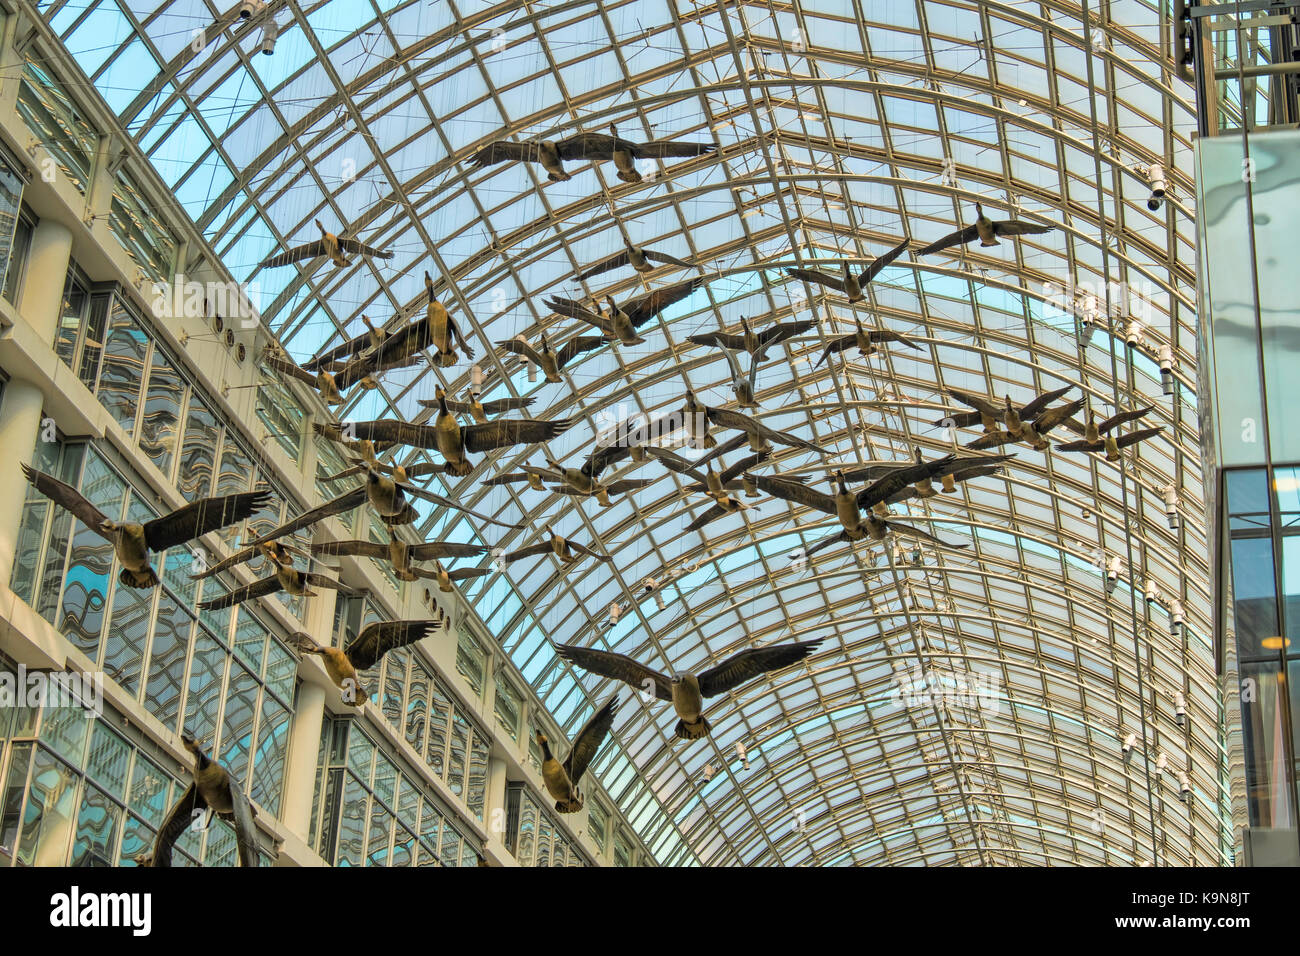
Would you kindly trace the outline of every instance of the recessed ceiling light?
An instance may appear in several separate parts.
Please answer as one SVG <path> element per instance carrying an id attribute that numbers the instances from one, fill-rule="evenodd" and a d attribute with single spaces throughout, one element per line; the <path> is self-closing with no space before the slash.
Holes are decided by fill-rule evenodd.
<path id="1" fill-rule="evenodd" d="M 1288 638 L 1281 636 L 1271 636 L 1261 640 L 1261 645 L 1264 649 L 1273 650 L 1278 650 L 1289 646 L 1291 642 Z"/>

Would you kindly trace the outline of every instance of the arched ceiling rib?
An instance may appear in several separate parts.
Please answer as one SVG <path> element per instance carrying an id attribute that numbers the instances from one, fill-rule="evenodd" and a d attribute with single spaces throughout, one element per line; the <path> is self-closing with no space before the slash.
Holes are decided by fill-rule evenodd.
<path id="1" fill-rule="evenodd" d="M 456 517 L 429 516 L 425 532 L 516 548 L 552 526 L 580 540 L 597 535 L 617 560 L 565 572 L 547 556 L 494 571 L 465 592 L 550 706 L 571 729 L 614 687 L 556 661 L 545 638 L 619 650 L 662 669 L 700 667 L 753 644 L 821 637 L 816 656 L 716 701 L 713 738 L 688 746 L 671 735 L 675 716 L 628 691 L 614 734 L 648 791 L 612 789 L 665 862 L 893 864 L 1221 863 L 1225 853 L 1217 706 L 1214 702 L 1195 401 L 1190 149 L 1190 91 L 1172 76 L 1159 9 L 1138 0 L 1100 5 L 912 0 L 893 4 L 680 2 L 368 4 L 272 2 L 281 30 L 274 57 L 254 56 L 257 30 L 235 25 L 197 55 L 174 35 L 220 19 L 212 4 L 121 2 L 158 79 L 121 102 L 122 115 L 236 277 L 261 283 L 264 319 L 300 359 L 377 319 L 420 311 L 425 270 L 440 281 L 440 298 L 469 328 L 488 397 L 535 394 L 534 416 L 583 420 L 548 446 L 559 461 L 576 465 L 619 413 L 656 416 L 679 406 L 688 386 L 711 404 L 732 404 L 727 361 L 685 341 L 687 334 L 737 325 L 740 316 L 816 318 L 815 331 L 776 350 L 756 382 L 762 421 L 828 447 L 836 463 L 937 456 L 953 446 L 938 428 L 947 386 L 1024 400 L 1069 383 L 1094 406 L 1151 404 L 1164 432 L 1118 465 L 1019 445 L 1006 473 L 894 511 L 969 549 L 948 550 L 836 545 L 801 568 L 788 555 L 832 531 L 835 523 L 775 500 L 689 535 L 682 479 L 650 462 L 627 472 L 655 483 L 609 508 L 523 488 L 482 488 L 480 479 L 541 457 L 525 448 L 482 457 L 473 475 L 433 484 L 506 521 L 528 515 L 531 530 L 505 536 Z M 541 305 L 547 295 L 638 294 L 643 277 L 616 272 L 579 286 L 576 272 L 620 247 L 623 236 L 704 263 L 709 284 L 646 328 L 646 345 L 591 351 L 567 368 L 573 387 L 536 382 L 493 354 L 493 342 L 543 329 L 560 341 L 576 331 Z M 571 182 L 547 185 L 539 168 L 507 164 L 471 172 L 465 160 L 489 140 L 608 127 L 633 136 L 717 141 L 717 155 L 675 162 L 641 185 L 618 183 L 609 168 L 573 165 Z M 837 295 L 787 280 L 783 266 L 868 261 L 908 235 L 916 248 L 969 219 L 974 201 L 1059 229 L 994 248 L 905 257 L 882 273 L 857 311 Z M 339 269 L 257 271 L 268 251 L 311 235 L 316 217 L 397 254 Z M 415 417 L 436 383 L 467 389 L 471 366 L 398 370 L 338 411 L 343 418 Z M 911 674 L 950 681 L 985 673 L 994 692 L 984 707 L 891 704 Z M 849 328 L 855 313 L 921 345 L 811 368 L 830 337 Z M 1128 731 L 1193 778 L 1197 799 L 1180 803 L 1175 780 L 1119 752 Z M 1082 345 L 1076 305 L 1059 287 L 1092 289 L 1117 322 Z M 1150 213 L 1141 166 L 1159 160 L 1176 182 L 1165 208 Z M 770 470 L 826 479 L 819 456 L 780 446 Z M 1140 599 L 1146 579 L 1186 606 L 1188 629 L 1172 638 L 1163 606 Z M 1096 550 L 1132 561 L 1131 579 L 1106 596 Z M 72 51 L 87 45 L 63 2 L 45 7 Z M 1164 343 L 1175 351 L 1176 395 L 1164 396 L 1153 354 Z M 1166 525 L 1163 492 L 1175 484 L 1186 518 L 1176 531 Z M 1140 312 L 1147 349 L 1124 349 L 1123 322 Z M 1189 728 L 1173 725 L 1173 693 L 1188 695 Z M 1126 284 L 1133 297 L 1121 302 L 1102 277 Z M 628 605 L 613 628 L 604 624 L 613 601 Z M 186 129 L 198 144 L 179 152 L 173 137 Z M 94 74 L 101 87 L 112 77 L 112 56 Z M 656 594 L 640 593 L 648 576 L 666 582 Z M 660 267 L 649 288 L 679 277 Z"/>

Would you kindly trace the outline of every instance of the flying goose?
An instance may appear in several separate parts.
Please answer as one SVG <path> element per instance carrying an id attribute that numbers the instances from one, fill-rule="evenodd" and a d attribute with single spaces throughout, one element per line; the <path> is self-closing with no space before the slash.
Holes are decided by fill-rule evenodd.
<path id="1" fill-rule="evenodd" d="M 748 374 L 743 373 L 739 364 L 739 360 L 731 350 L 724 349 L 723 353 L 728 363 L 732 377 L 732 386 L 738 407 L 742 409 L 750 409 L 760 407 L 755 397 L 756 393 L 756 380 L 759 364 L 757 360 L 751 359 L 749 370 Z"/>
<path id="2" fill-rule="evenodd" d="M 804 334 L 817 324 L 809 319 L 788 323 L 777 322 L 760 333 L 753 333 L 745 317 L 741 315 L 740 321 L 742 331 L 738 334 L 714 332 L 691 335 L 686 339 L 695 344 L 708 346 L 727 351 L 743 351 L 750 354 L 754 362 L 766 361 L 768 348 L 795 336 Z"/>
<path id="3" fill-rule="evenodd" d="M 201 499 L 168 514 L 145 523 L 112 521 L 76 490 L 54 477 L 22 464 L 23 474 L 36 489 L 56 504 L 71 513 L 87 527 L 111 543 L 121 567 L 118 579 L 123 585 L 138 588 L 152 588 L 160 582 L 149 560 L 150 552 L 160 552 L 195 539 L 205 534 L 244 520 L 271 502 L 270 491 L 249 492 Z"/>
<path id="4" fill-rule="evenodd" d="M 1098 422 L 1093 411 L 1089 409 L 1086 426 L 1073 419 L 1068 419 L 1063 423 L 1066 427 L 1082 436 L 1086 442 L 1095 444 L 1102 441 L 1103 436 L 1120 425 L 1143 418 L 1155 408 L 1154 404 L 1128 411 L 1123 411 Z"/>
<path id="5" fill-rule="evenodd" d="M 625 345 L 635 345 L 646 341 L 637 334 L 637 330 L 666 309 L 689 296 L 705 284 L 707 278 L 700 276 L 644 293 L 618 305 L 609 294 L 604 297 L 610 311 L 607 315 L 593 312 L 574 300 L 558 296 L 543 301 L 546 307 L 561 315 L 577 319 L 600 330 L 607 338 Z"/>
<path id="6" fill-rule="evenodd" d="M 256 830 L 253 820 L 255 812 L 235 778 L 221 765 L 210 759 L 193 737 L 183 733 L 182 744 L 194 756 L 193 781 L 170 811 L 158 831 L 151 852 L 147 857 L 137 856 L 138 863 L 155 867 L 170 867 L 173 847 L 178 838 L 204 814 L 209 821 L 213 813 L 231 822 L 234 828 L 241 867 L 255 867 L 259 865 Z"/>
<path id="7" fill-rule="evenodd" d="M 879 351 L 879 345 L 889 342 L 897 342 L 915 350 L 922 350 L 913 341 L 896 332 L 885 330 L 865 330 L 860 320 L 855 314 L 854 319 L 856 327 L 854 333 L 834 339 L 824 351 L 820 359 L 815 363 L 814 368 L 818 367 L 832 355 L 840 353 L 851 347 L 856 347 L 863 358 Z"/>
<path id="8" fill-rule="evenodd" d="M 1018 220 L 994 221 L 984 215 L 981 204 L 975 203 L 977 217 L 974 223 L 944 237 L 918 250 L 917 255 L 925 255 L 951 247 L 965 245 L 979 237 L 981 246 L 999 246 L 998 237 L 1046 233 L 1055 229 L 1056 225 L 1041 225 Z"/>
<path id="9" fill-rule="evenodd" d="M 572 426 L 577 419 L 563 419 L 551 421 L 526 419 L 493 421 L 488 423 L 462 426 L 446 405 L 446 391 L 440 386 L 434 391 L 440 408 L 433 425 L 418 424 L 389 419 L 348 423 L 355 437 L 439 451 L 445 460 L 446 474 L 461 476 L 469 474 L 473 469 L 467 458 L 468 454 L 480 454 L 497 448 L 548 441 Z M 343 436 L 343 425 L 315 423 L 314 430 L 325 437 L 338 442 Z"/>
<path id="10" fill-rule="evenodd" d="M 366 626 L 346 650 L 318 644 L 312 637 L 303 631 L 295 635 L 295 644 L 300 653 L 320 656 L 325 669 L 333 682 L 342 690 L 345 701 L 359 707 L 371 697 L 371 692 L 361 684 L 360 673 L 374 667 L 388 652 L 420 641 L 441 626 L 441 620 L 398 620 L 372 623 Z"/>
<path id="11" fill-rule="evenodd" d="M 547 171 L 549 182 L 568 181 L 572 176 L 564 170 L 563 162 L 584 159 L 599 162 L 613 160 L 618 170 L 618 178 L 624 182 L 637 183 L 643 179 L 635 167 L 635 160 L 642 158 L 662 158 L 693 157 L 716 151 L 716 144 L 657 141 L 637 143 L 617 137 L 615 126 L 610 125 L 612 135 L 593 133 L 581 133 L 558 140 L 542 140 L 520 143 L 499 140 L 482 147 L 471 159 L 471 169 L 476 170 L 505 161 L 538 163 Z"/>
<path id="12" fill-rule="evenodd" d="M 437 365 L 441 367 L 450 367 L 457 364 L 458 358 L 456 350 L 458 346 L 464 353 L 466 360 L 473 359 L 474 353 L 460 327 L 434 295 L 434 282 L 427 270 L 423 275 L 429 299 L 426 312 L 430 344 L 437 349 Z"/>
<path id="13" fill-rule="evenodd" d="M 364 313 L 360 318 L 367 330 L 356 337 L 347 339 L 338 346 L 325 352 L 319 353 L 302 366 L 309 370 L 315 370 L 333 362 L 344 361 L 379 349 L 390 336 L 401 331 L 375 326 Z"/>
<path id="14" fill-rule="evenodd" d="M 1017 442 L 1023 442 L 1040 451 L 1049 447 L 1048 434 L 1080 410 L 1085 405 L 1085 399 L 1080 399 L 1055 408 L 1046 409 L 1032 418 L 1013 417 L 1020 427 L 1012 429 L 1013 411 L 1008 397 L 1006 404 L 1005 418 L 1009 427 L 988 432 L 964 447 L 975 449 L 987 449 Z"/>
<path id="15" fill-rule="evenodd" d="M 535 732 L 535 737 L 543 752 L 542 774 L 547 790 L 556 800 L 555 808 L 558 813 L 574 813 L 581 809 L 584 803 L 578 784 L 589 765 L 599 751 L 611 727 L 618 702 L 617 695 L 613 695 L 604 706 L 590 717 L 575 737 L 571 750 L 563 764 L 554 757 L 547 737 L 539 730 Z"/>
<path id="16" fill-rule="evenodd" d="M 703 715 L 703 699 L 718 696 L 766 673 L 787 667 L 805 659 L 823 642 L 818 640 L 754 648 L 739 652 L 721 663 L 698 674 L 679 672 L 670 677 L 644 665 L 625 655 L 567 644 L 554 646 L 557 655 L 589 672 L 621 681 L 647 693 L 653 685 L 655 698 L 671 703 L 679 718 L 675 728 L 676 736 L 687 741 L 709 736 L 712 727 Z"/>
<path id="17" fill-rule="evenodd" d="M 751 451 L 760 452 L 769 450 L 767 443 L 772 442 L 811 450 L 824 455 L 828 452 L 821 447 L 791 434 L 772 429 L 762 424 L 752 417 L 736 411 L 705 406 L 697 401 L 693 392 L 689 389 L 686 394 L 686 404 L 680 414 L 694 447 L 713 448 L 717 441 L 708 434 L 708 423 L 713 423 L 721 428 L 734 429 L 746 433 Z"/>
<path id="18" fill-rule="evenodd" d="M 787 273 L 796 278 L 811 283 L 835 289 L 846 295 L 851 304 L 865 299 L 865 289 L 874 278 L 887 266 L 897 259 L 907 248 L 910 240 L 904 239 L 896 246 L 876 259 L 859 275 L 854 276 L 847 261 L 843 263 L 843 277 L 836 277 L 818 271 L 798 268 L 787 268 Z"/>
<path id="19" fill-rule="evenodd" d="M 360 592 L 322 574 L 298 570 L 290 563 L 284 564 L 276 562 L 275 573 L 215 598 L 199 602 L 197 607 L 202 610 L 218 610 L 281 591 L 297 596 L 314 596 L 319 593 L 310 589 L 314 587 L 337 590 L 344 594 L 354 596 Z"/>
<path id="20" fill-rule="evenodd" d="M 438 584 L 440 591 L 448 593 L 453 591 L 452 582 L 466 580 L 486 575 L 492 571 L 493 567 L 467 567 L 448 571 L 435 559 L 433 569 L 419 568 L 411 568 L 412 573 L 418 578 L 433 580 Z"/>
<path id="21" fill-rule="evenodd" d="M 758 497 L 757 487 L 741 478 L 768 457 L 768 453 L 759 453 L 747 457 L 720 473 L 715 472 L 708 462 L 703 473 L 675 454 L 659 449 L 654 449 L 655 455 L 666 468 L 692 479 L 692 483 L 685 486 L 686 493 L 703 493 L 713 500 L 713 505 L 689 524 L 685 531 L 694 531 L 715 520 L 729 514 L 749 508 L 747 504 L 731 495 L 730 491 L 744 489 L 748 497 Z"/>
<path id="22" fill-rule="evenodd" d="M 364 556 L 391 563 L 396 578 L 403 581 L 415 581 L 420 577 L 411 567 L 412 562 L 447 557 L 470 557 L 490 552 L 489 546 L 450 542 L 429 542 L 412 544 L 401 540 L 390 529 L 390 539 L 387 544 L 371 541 L 353 540 L 323 542 L 310 546 L 313 555 L 350 556 Z"/>
<path id="23" fill-rule="evenodd" d="M 1008 422 L 1008 410 L 1015 412 L 1009 420 L 1017 422 L 1014 429 L 1009 426 L 1008 430 L 1018 431 L 1020 422 L 1033 419 L 1052 402 L 1063 396 L 1072 389 L 1072 385 L 1043 393 L 1019 408 L 1011 407 L 1009 395 L 1000 400 L 952 388 L 944 389 L 948 395 L 976 411 L 949 413 L 932 423 L 937 426 L 949 425 L 955 428 L 965 428 L 981 424 L 986 432 L 998 431 L 998 423 Z"/>
<path id="24" fill-rule="evenodd" d="M 427 315 L 380 335 L 366 316 L 361 317 L 371 331 L 320 354 L 303 364 L 303 368 L 310 371 L 326 368 L 334 370 L 336 374 L 345 369 L 366 369 L 385 370 L 415 363 L 419 357 L 432 343 Z M 354 370 L 348 376 L 355 381 L 360 377 Z"/>
<path id="25" fill-rule="evenodd" d="M 407 498 L 413 496 L 447 508 L 463 511 L 482 520 L 512 528 L 520 526 L 506 524 L 477 513 L 424 489 L 400 482 L 383 474 L 381 469 L 368 462 L 364 465 L 366 473 L 365 480 L 355 488 L 288 521 L 251 542 L 249 546 L 256 546 L 272 539 L 279 538 L 310 526 L 328 517 L 349 511 L 368 501 L 385 524 L 390 526 L 412 523 L 419 516 Z"/>
<path id="26" fill-rule="evenodd" d="M 535 397 L 508 397 L 483 403 L 479 399 L 479 393 L 471 391 L 469 402 L 448 400 L 446 404 L 450 412 L 457 414 L 469 414 L 477 424 L 486 424 L 490 419 L 506 412 L 527 408 L 535 403 Z M 426 408 L 438 408 L 439 404 L 437 399 L 420 399 L 419 404 Z"/>
<path id="27" fill-rule="evenodd" d="M 865 534 L 855 535 L 845 530 L 827 536 L 805 550 L 804 557 L 810 557 L 817 552 L 836 543 L 848 543 L 853 544 L 865 538 L 875 542 L 883 542 L 890 533 L 910 536 L 929 541 L 938 546 L 953 549 L 964 549 L 970 546 L 964 543 L 947 542 L 931 534 L 913 526 L 893 521 L 881 520 L 868 512 L 864 526 Z"/>
<path id="28" fill-rule="evenodd" d="M 325 255 L 337 266 L 341 267 L 350 264 L 346 254 L 360 255 L 373 258 L 392 259 L 394 254 L 391 250 L 382 250 L 368 246 L 356 239 L 340 237 L 327 231 L 319 219 L 314 221 L 321 234 L 321 239 L 291 248 L 262 262 L 261 268 L 272 268 L 290 264 L 298 261 L 314 259 Z"/>
<path id="29" fill-rule="evenodd" d="M 534 363 L 542 371 L 547 383 L 560 383 L 562 380 L 559 373 L 578 355 L 606 344 L 609 340 L 605 335 L 577 336 L 572 338 L 564 344 L 557 353 L 550 348 L 546 334 L 542 332 L 540 350 L 534 349 L 525 342 L 515 339 L 506 340 L 497 343 L 498 349 L 518 355 Z"/>
<path id="30" fill-rule="evenodd" d="M 1162 432 L 1162 426 L 1144 429 L 1116 437 L 1112 431 L 1113 427 L 1100 434 L 1096 440 L 1083 439 L 1067 443 L 1055 445 L 1056 450 L 1064 451 L 1105 452 L 1106 460 L 1110 462 L 1118 461 L 1122 449 L 1146 440 Z"/>
<path id="31" fill-rule="evenodd" d="M 323 402 L 327 405 L 337 405 L 343 403 L 343 397 L 331 372 L 322 370 L 314 373 L 308 371 L 289 359 L 276 356 L 268 349 L 263 358 L 263 364 L 269 368 L 296 379 L 317 390 Z"/>
<path id="32" fill-rule="evenodd" d="M 919 472 L 909 468 L 877 480 L 874 484 L 856 494 L 848 490 L 844 473 L 838 470 L 833 477 L 834 495 L 828 495 L 798 482 L 779 476 L 750 476 L 758 488 L 773 496 L 832 515 L 839 520 L 844 540 L 859 540 L 866 538 L 881 540 L 891 530 L 928 539 L 947 547 L 964 548 L 966 544 L 949 544 L 913 527 L 884 522 L 872 514 L 870 508 L 883 504 L 886 498 L 912 483 L 904 479 Z M 956 456 L 948 456 L 949 465 Z"/>
<path id="33" fill-rule="evenodd" d="M 549 469 L 525 464 L 520 467 L 525 474 L 535 475 L 541 480 L 554 482 L 561 486 L 550 488 L 556 493 L 596 497 L 603 507 L 611 507 L 610 496 L 623 494 L 642 488 L 651 483 L 651 479 L 624 479 L 608 483 L 600 481 L 592 472 L 594 461 L 589 457 L 580 469 L 563 466 L 548 456 L 546 460 Z"/>
<path id="34" fill-rule="evenodd" d="M 887 496 L 884 500 L 884 504 L 897 504 L 914 498 L 925 499 L 938 495 L 940 491 L 950 494 L 956 493 L 958 484 L 976 478 L 999 474 L 1006 470 L 999 464 L 989 464 L 964 467 L 959 470 L 942 475 L 940 487 L 936 488 L 930 479 L 922 479 Z"/>
<path id="35" fill-rule="evenodd" d="M 279 541 L 268 541 L 254 546 L 245 547 L 229 557 L 198 573 L 189 575 L 194 580 L 205 579 L 234 566 L 248 562 L 260 556 L 272 563 L 271 565 L 292 564 L 294 555 L 309 557 L 308 552 Z"/>
<path id="36" fill-rule="evenodd" d="M 566 565 L 578 562 L 584 557 L 591 557 L 601 561 L 612 562 L 612 556 L 594 551 L 553 532 L 548 525 L 547 529 L 549 536 L 547 540 L 507 553 L 501 557 L 506 564 L 529 557 L 553 553 L 561 563 Z"/>
<path id="37" fill-rule="evenodd" d="M 657 267 L 651 261 L 671 264 L 686 268 L 693 268 L 692 264 L 662 252 L 644 247 L 637 247 L 625 241 L 625 250 L 593 265 L 577 277 L 578 282 L 584 282 L 593 277 L 629 264 L 639 273 L 650 273 Z"/>

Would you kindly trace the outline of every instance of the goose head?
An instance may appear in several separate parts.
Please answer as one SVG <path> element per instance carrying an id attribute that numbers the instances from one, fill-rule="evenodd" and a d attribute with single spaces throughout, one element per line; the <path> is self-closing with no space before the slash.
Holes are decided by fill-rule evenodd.
<path id="1" fill-rule="evenodd" d="M 448 415 L 450 414 L 447 403 L 447 394 L 445 389 L 439 385 L 435 391 L 435 398 L 437 402 L 441 413 Z"/>
<path id="2" fill-rule="evenodd" d="M 107 518 L 99 524 L 99 530 L 103 533 L 109 535 L 115 534 L 119 527 L 117 523 Z"/>
<path id="3" fill-rule="evenodd" d="M 328 231 L 320 220 L 314 220 L 315 225 L 322 234 L 323 235 L 327 235 Z"/>
<path id="4" fill-rule="evenodd" d="M 366 314 L 362 314 L 361 318 L 363 323 L 370 332 L 374 332 L 377 331 L 375 327 Z"/>
<path id="5" fill-rule="evenodd" d="M 548 338 L 544 330 L 540 335 L 540 343 L 541 347 L 540 351 L 543 353 L 547 353 L 551 351 L 550 348 Z"/>
<path id="6" fill-rule="evenodd" d="M 983 212 L 981 203 L 975 202 L 975 207 L 977 214 L 977 218 L 981 219 L 985 218 Z"/>
<path id="7" fill-rule="evenodd" d="M 434 282 L 430 274 L 426 270 L 424 273 L 424 284 L 430 295 L 432 297 Z"/>

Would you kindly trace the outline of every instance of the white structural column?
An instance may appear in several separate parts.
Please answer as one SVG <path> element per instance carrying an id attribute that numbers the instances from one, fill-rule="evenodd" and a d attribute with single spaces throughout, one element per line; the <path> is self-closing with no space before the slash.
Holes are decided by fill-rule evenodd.
<path id="1" fill-rule="evenodd" d="M 324 688 L 317 684 L 304 681 L 299 688 L 290 734 L 288 761 L 285 772 L 281 821 L 285 828 L 297 836 L 305 843 L 309 842 L 310 820 L 315 790 L 315 780 L 326 697 Z"/>
<path id="2" fill-rule="evenodd" d="M 506 835 L 506 815 L 507 766 L 506 761 L 498 757 L 489 757 L 486 796 L 486 819 L 489 832 L 492 838 L 504 843 Z"/>
<path id="3" fill-rule="evenodd" d="M 37 384 L 15 377 L 6 384 L 0 408 L 0 445 L 7 463 L 0 470 L 0 583 L 7 585 L 10 581 L 17 548 L 17 539 L 28 485 L 17 462 L 30 462 L 40 433 L 44 396 Z M 62 309 L 62 295 L 71 251 L 72 235 L 68 228 L 54 220 L 42 220 L 33 232 L 21 301 L 20 314 L 44 342 L 53 343 Z"/>

